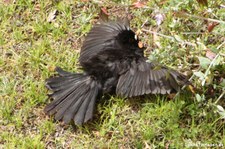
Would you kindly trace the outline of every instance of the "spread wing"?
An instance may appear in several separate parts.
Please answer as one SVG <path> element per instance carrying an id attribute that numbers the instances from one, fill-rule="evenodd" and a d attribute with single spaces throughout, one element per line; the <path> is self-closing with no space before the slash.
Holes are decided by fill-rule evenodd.
<path id="1" fill-rule="evenodd" d="M 79 59 L 82 66 L 82 64 L 90 61 L 90 59 L 95 57 L 101 53 L 105 51 L 114 49 L 119 50 L 120 50 L 120 47 L 117 46 L 120 46 L 116 43 L 116 39 L 119 34 L 124 31 L 130 31 L 132 32 L 129 27 L 129 23 L 125 20 L 120 19 L 117 21 L 113 21 L 103 22 L 100 24 L 95 25 L 90 31 L 86 37 L 80 52 L 80 59 Z"/>
<path id="2" fill-rule="evenodd" d="M 182 86 L 189 83 L 187 78 L 183 75 L 174 70 L 168 68 L 163 66 L 157 65 L 153 63 L 147 62 L 144 60 L 140 60 L 137 62 L 133 61 L 129 70 L 125 73 L 120 76 L 117 85 L 116 90 L 116 94 L 125 97 L 129 97 L 142 95 L 147 94 L 168 94 L 172 92 L 179 91 Z"/>

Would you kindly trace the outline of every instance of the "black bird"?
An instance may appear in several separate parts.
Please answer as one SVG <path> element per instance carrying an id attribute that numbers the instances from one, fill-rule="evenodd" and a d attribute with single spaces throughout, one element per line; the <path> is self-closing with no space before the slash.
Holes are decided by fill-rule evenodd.
<path id="1" fill-rule="evenodd" d="M 167 94 L 179 91 L 182 86 L 189 83 L 187 77 L 172 69 L 148 61 L 143 52 L 145 48 L 139 47 L 139 41 L 134 33 L 130 28 L 128 19 L 119 19 L 116 21 L 111 21 L 103 22 L 94 26 L 88 34 L 82 46 L 79 61 L 85 73 L 73 73 L 67 72 L 57 67 L 58 76 L 50 77 L 46 82 L 47 88 L 54 92 L 50 95 L 50 98 L 54 99 L 51 103 L 46 106 L 44 110 L 48 115 L 55 115 L 55 120 L 63 120 L 65 124 L 73 120 L 75 124 L 80 125 L 92 119 L 95 107 L 96 100 L 101 98 L 102 95 L 106 93 L 111 94 L 115 94 L 124 97 L 131 97 L 149 94 Z"/>

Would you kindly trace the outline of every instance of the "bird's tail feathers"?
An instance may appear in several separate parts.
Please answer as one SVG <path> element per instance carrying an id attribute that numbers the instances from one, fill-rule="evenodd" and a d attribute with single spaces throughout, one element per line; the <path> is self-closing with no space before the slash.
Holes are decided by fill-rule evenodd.
<path id="1" fill-rule="evenodd" d="M 75 124 L 81 125 L 89 120 L 93 117 L 94 108 L 95 106 L 95 102 L 100 90 L 100 84 L 93 78 L 87 75 L 83 74 L 76 74 L 68 72 L 65 71 L 60 68 L 57 67 L 56 70 L 57 71 L 59 75 L 55 77 L 52 77 L 46 80 L 46 84 L 47 88 L 51 90 L 53 93 L 49 95 L 51 97 L 50 98 L 54 99 L 51 103 L 46 106 L 44 110 L 48 115 L 55 115 L 55 119 L 58 120 L 62 120 L 65 122 L 63 123 L 68 123 L 72 120 L 73 120 Z"/>

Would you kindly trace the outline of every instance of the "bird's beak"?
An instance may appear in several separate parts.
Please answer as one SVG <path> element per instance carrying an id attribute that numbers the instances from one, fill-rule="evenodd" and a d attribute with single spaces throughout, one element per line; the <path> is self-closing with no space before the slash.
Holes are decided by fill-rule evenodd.
<path id="1" fill-rule="evenodd" d="M 141 48 L 143 48 L 143 44 L 140 40 L 138 43 L 138 47 Z"/>

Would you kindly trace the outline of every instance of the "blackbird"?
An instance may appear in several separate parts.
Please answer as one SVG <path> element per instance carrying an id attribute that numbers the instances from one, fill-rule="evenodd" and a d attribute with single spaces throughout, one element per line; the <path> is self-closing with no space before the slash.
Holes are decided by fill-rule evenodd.
<path id="1" fill-rule="evenodd" d="M 76 125 L 81 125 L 91 119 L 92 119 L 95 108 L 96 100 L 98 100 L 105 94 L 117 95 L 123 97 L 133 97 L 148 94 L 168 94 L 179 91 L 182 86 L 188 84 L 189 82 L 186 76 L 174 70 L 156 63 L 150 62 L 148 60 L 143 53 L 145 48 L 139 45 L 139 40 L 135 34 L 130 28 L 129 21 L 126 19 L 118 19 L 115 21 L 110 20 L 94 25 L 94 26 L 87 35 L 80 52 L 79 62 L 83 69 L 83 73 L 75 73 L 67 72 L 58 67 L 56 69 L 58 76 L 53 76 L 46 80 L 46 87 L 53 92 L 48 96 L 54 100 L 43 109 L 47 115 L 54 115 L 56 120 L 63 120 L 64 123 L 68 123 L 73 120 Z"/>

